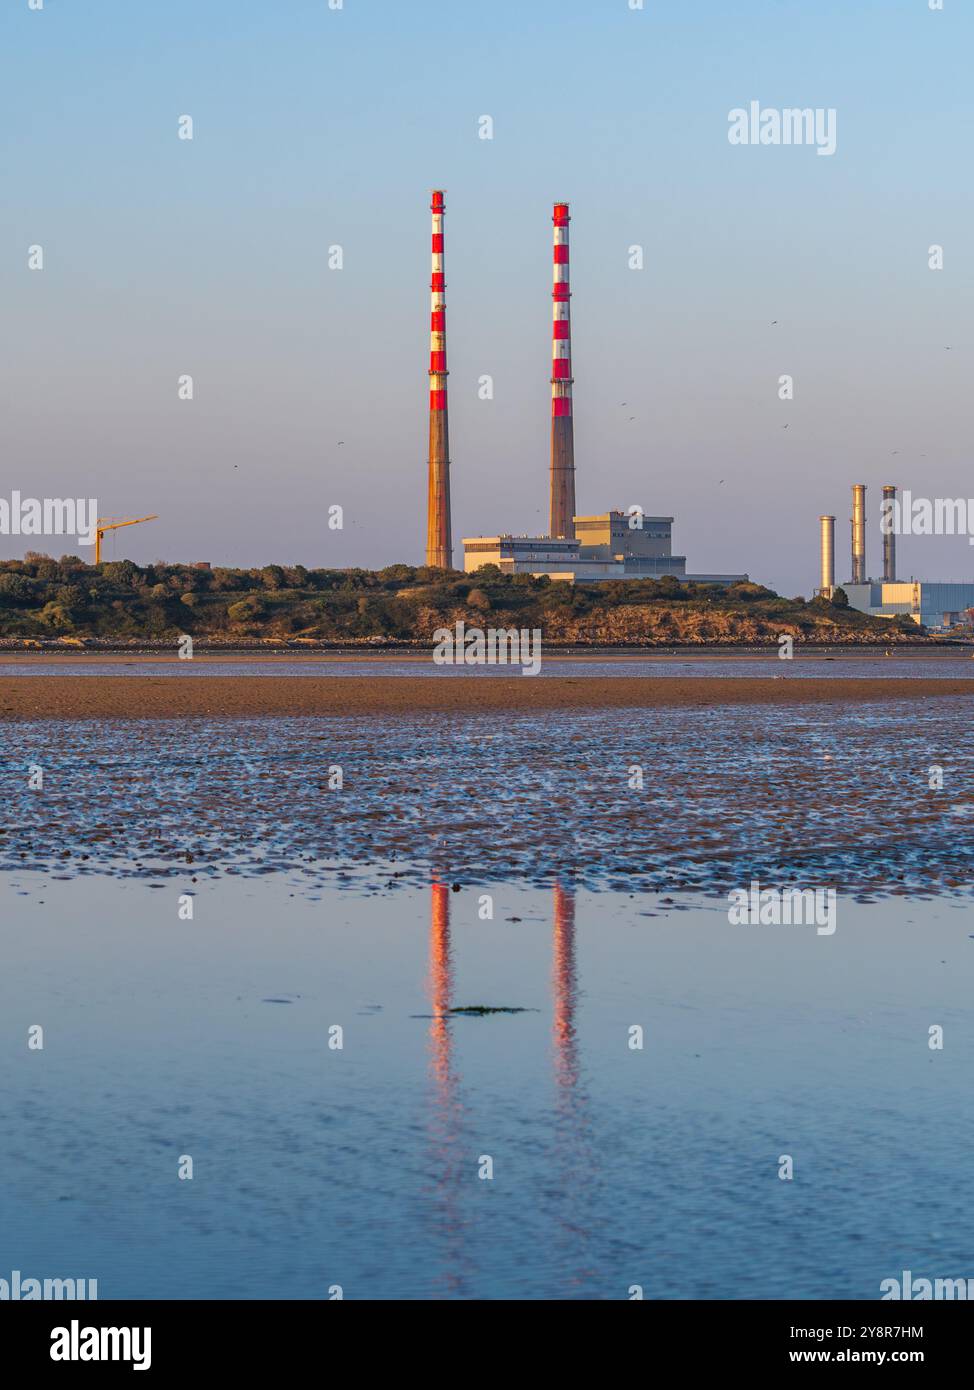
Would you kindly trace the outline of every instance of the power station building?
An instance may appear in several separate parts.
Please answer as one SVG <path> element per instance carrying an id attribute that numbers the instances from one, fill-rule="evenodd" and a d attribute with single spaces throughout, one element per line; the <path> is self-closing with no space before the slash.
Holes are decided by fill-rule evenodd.
<path id="1" fill-rule="evenodd" d="M 907 581 L 868 581 L 862 585 L 850 584 L 842 585 L 852 607 L 876 617 L 910 616 L 916 623 L 932 629 L 947 629 L 968 623 L 967 610 L 974 609 L 974 583 L 911 580 Z"/>
<path id="2" fill-rule="evenodd" d="M 896 486 L 883 486 L 882 526 L 883 552 L 883 577 L 881 581 L 867 578 L 866 559 L 866 485 L 856 483 L 853 487 L 853 505 L 851 541 L 851 579 L 841 585 L 851 607 L 874 617 L 908 616 L 919 625 L 936 630 L 945 630 L 969 623 L 968 610 L 974 609 L 974 583 L 948 581 L 898 580 L 896 576 L 896 539 L 893 522 L 896 505 Z M 830 598 L 835 590 L 834 543 L 835 516 L 823 515 L 820 519 L 820 594 Z"/>
<path id="3" fill-rule="evenodd" d="M 465 571 L 471 572 L 486 564 L 495 564 L 504 574 L 529 574 L 582 583 L 626 579 L 674 577 L 681 582 L 704 582 L 724 584 L 747 580 L 747 575 L 686 573 L 686 557 L 672 555 L 672 517 L 646 516 L 636 512 L 611 511 L 600 515 L 573 517 L 575 538 L 504 535 L 463 539 Z"/>
<path id="4" fill-rule="evenodd" d="M 746 574 L 687 574 L 686 557 L 672 555 L 672 516 L 644 516 L 638 508 L 587 516 L 576 515 L 570 298 L 569 204 L 557 201 L 553 210 L 552 338 L 551 377 L 550 515 L 548 536 L 501 535 L 464 538 L 464 570 L 470 573 L 489 563 L 497 566 L 503 573 L 548 576 L 572 583 L 671 576 L 681 582 L 697 581 L 724 584 L 748 580 Z M 445 339 L 435 334 L 445 323 L 442 296 L 434 301 L 430 375 L 436 390 L 431 392 L 431 423 L 428 564 L 442 564 L 449 547 L 449 469 L 446 436 L 446 370 Z M 442 194 L 434 193 L 434 295 L 442 289 L 442 221 L 436 222 L 436 211 L 442 212 Z M 434 437 L 433 414 L 442 410 L 441 433 Z"/>

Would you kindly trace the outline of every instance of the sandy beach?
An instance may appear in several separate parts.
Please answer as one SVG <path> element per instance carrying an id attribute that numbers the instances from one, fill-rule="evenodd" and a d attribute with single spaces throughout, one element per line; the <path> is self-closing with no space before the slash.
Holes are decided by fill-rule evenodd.
<path id="1" fill-rule="evenodd" d="M 406 677 L 372 678 L 364 676 L 290 678 L 286 676 L 208 677 L 205 681 L 169 676 L 119 676 L 108 675 L 0 678 L 0 719 L 158 718 L 204 716 L 326 716 L 431 713 L 481 713 L 606 708 L 704 708 L 725 705 L 841 704 L 939 697 L 974 698 L 972 680 L 944 678 L 831 679 L 778 677 L 750 678 L 693 677 L 585 679 L 512 677 L 435 679 Z"/>

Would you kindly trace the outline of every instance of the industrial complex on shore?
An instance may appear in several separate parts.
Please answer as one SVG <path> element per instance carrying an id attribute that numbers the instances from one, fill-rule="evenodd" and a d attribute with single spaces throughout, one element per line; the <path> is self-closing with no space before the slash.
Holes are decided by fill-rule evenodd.
<path id="1" fill-rule="evenodd" d="M 572 389 L 568 203 L 554 203 L 552 319 L 550 498 L 549 534 L 541 536 L 507 534 L 464 538 L 464 571 L 471 572 L 491 563 L 506 574 L 528 574 L 573 582 L 594 582 L 632 578 L 661 578 L 670 576 L 681 582 L 698 581 L 725 585 L 747 580 L 747 574 L 687 573 L 685 556 L 672 555 L 672 516 L 648 516 L 638 507 L 587 516 L 576 515 Z M 452 569 L 444 250 L 444 191 L 432 192 L 432 247 L 428 495 L 426 565 Z"/>
<path id="2" fill-rule="evenodd" d="M 866 556 L 866 484 L 854 484 L 852 490 L 851 548 L 850 578 L 841 585 L 851 607 L 875 617 L 909 616 L 919 625 L 938 631 L 969 625 L 969 612 L 974 606 L 974 583 L 949 581 L 899 580 L 896 573 L 896 518 L 898 514 L 896 486 L 884 485 L 881 518 L 883 568 L 882 579 L 868 578 Z M 836 591 L 834 553 L 835 515 L 821 515 L 820 520 L 820 549 L 821 571 L 819 594 L 830 599 Z"/>
<path id="3" fill-rule="evenodd" d="M 553 256 L 549 531 L 541 536 L 510 533 L 463 538 L 463 569 L 469 573 L 491 564 L 507 575 L 526 574 L 573 582 L 672 577 L 680 583 L 705 582 L 724 586 L 748 580 L 748 575 L 688 572 L 686 556 L 672 554 L 672 516 L 646 514 L 637 506 L 591 515 L 576 514 L 570 298 L 569 204 L 560 200 L 553 205 Z M 883 579 L 867 577 L 865 484 L 853 486 L 851 573 L 841 587 L 852 607 L 876 617 L 910 616 L 918 625 L 940 630 L 969 624 L 969 610 L 974 609 L 974 583 L 897 579 L 894 516 L 897 509 L 896 486 L 883 486 Z M 446 569 L 453 567 L 450 491 L 444 241 L 445 196 L 442 190 L 432 191 L 432 263 L 429 379 L 429 443 L 426 565 Z M 817 594 L 830 599 L 835 593 L 835 516 L 820 517 L 821 577 Z"/>

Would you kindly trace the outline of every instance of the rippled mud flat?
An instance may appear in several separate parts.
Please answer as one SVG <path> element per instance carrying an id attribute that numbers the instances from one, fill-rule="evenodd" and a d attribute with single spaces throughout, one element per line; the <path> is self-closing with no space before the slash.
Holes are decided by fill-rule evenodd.
<path id="1" fill-rule="evenodd" d="M 648 1298 L 879 1298 L 881 1281 L 902 1272 L 967 1276 L 974 1239 L 964 1155 L 969 1135 L 974 908 L 958 900 L 846 905 L 834 937 L 803 927 L 730 927 L 723 902 L 688 899 L 649 920 L 629 894 L 490 882 L 494 919 L 480 918 L 481 888 L 409 887 L 392 897 L 365 894 L 366 870 L 315 902 L 295 895 L 284 876 L 201 883 L 192 921 L 179 920 L 177 885 L 152 893 L 143 882 L 21 874 L 3 898 L 0 1015 L 9 1044 L 0 1076 L 0 1227 L 6 1264 L 27 1274 L 97 1278 L 100 1297 L 326 1299 L 336 1283 L 348 1299 L 626 1299 L 636 1283 Z M 45 1027 L 43 1051 L 28 1051 L 22 1041 L 34 1025 Z M 456 1014 L 457 1007 L 519 1007 L 524 1013 Z M 927 1046 L 932 1023 L 944 1027 L 943 1051 Z M 792 1156 L 794 1180 L 778 1179 L 781 1154 Z M 194 1159 L 192 1182 L 176 1178 L 183 1155 Z M 493 1160 L 493 1178 L 480 1179 L 484 1154 Z M 343 1029 L 343 1048 L 328 1046 L 335 1025 Z"/>
<path id="2" fill-rule="evenodd" d="M 487 716 L 18 722 L 5 728 L 0 780 L 3 802 L 0 868 L 50 871 L 65 879 L 102 874 L 192 885 L 227 876 L 287 875 L 291 891 L 312 897 L 361 868 L 371 891 L 390 891 L 437 876 L 464 884 L 505 877 L 541 885 L 566 872 L 581 886 L 634 893 L 716 892 L 750 882 L 827 884 L 858 896 L 968 892 L 974 863 L 974 765 L 967 702 L 932 699 L 884 705 L 579 711 Z M 30 767 L 42 770 L 43 787 L 31 789 Z"/>

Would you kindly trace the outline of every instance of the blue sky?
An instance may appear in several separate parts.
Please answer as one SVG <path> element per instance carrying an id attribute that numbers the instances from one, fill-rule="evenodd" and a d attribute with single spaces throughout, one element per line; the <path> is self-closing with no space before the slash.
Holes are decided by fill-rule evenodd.
<path id="1" fill-rule="evenodd" d="M 817 578 L 817 515 L 836 513 L 839 578 L 846 577 L 850 483 L 870 484 L 869 570 L 879 568 L 878 488 L 890 480 L 926 496 L 974 495 L 970 466 L 972 366 L 971 5 L 953 0 L 931 13 L 925 0 L 681 0 L 630 11 L 627 0 L 348 0 L 335 12 L 322 0 L 45 0 L 42 12 L 11 0 L 1 7 L 0 284 L 5 319 L 0 376 L 0 437 L 7 494 L 96 496 L 105 514 L 160 513 L 160 521 L 121 533 L 117 554 L 244 564 L 371 565 L 423 559 L 430 187 L 445 187 L 454 536 L 543 529 L 547 511 L 551 202 L 571 201 L 577 493 L 582 512 L 633 504 L 676 517 L 675 544 L 694 570 L 743 570 L 785 592 L 809 594 Z M 835 107 L 839 143 L 831 159 L 804 148 L 730 146 L 727 112 L 754 99 L 766 106 Z M 902 540 L 899 569 L 932 578 L 969 578 L 972 552 L 963 540 Z M 44 272 L 27 271 L 27 246 L 44 245 Z M 927 246 L 944 245 L 945 270 L 927 269 Z M 194 375 L 195 400 L 176 399 L 181 373 Z M 327 529 L 327 507 L 344 506 L 345 531 Z M 794 376 L 795 400 L 778 400 L 779 375 Z M 176 138 L 180 115 L 193 115 L 194 140 Z M 344 269 L 328 270 L 327 247 L 342 245 Z M 629 270 L 628 247 L 643 246 L 645 269 Z M 0 555 L 22 554 L 23 541 L 0 537 Z M 481 375 L 494 377 L 494 400 L 477 398 Z M 482 114 L 493 116 L 494 140 L 477 139 Z"/>

